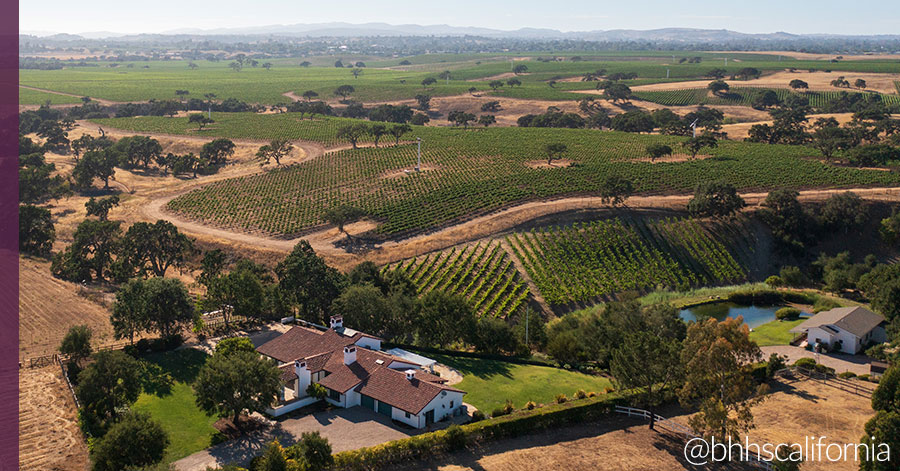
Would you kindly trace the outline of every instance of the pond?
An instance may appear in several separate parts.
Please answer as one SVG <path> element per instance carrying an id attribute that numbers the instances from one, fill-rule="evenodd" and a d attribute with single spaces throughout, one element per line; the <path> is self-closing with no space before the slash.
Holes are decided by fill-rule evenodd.
<path id="1" fill-rule="evenodd" d="M 686 321 L 693 321 L 706 319 L 712 317 L 720 321 L 728 317 L 734 318 L 738 316 L 743 316 L 744 321 L 751 329 L 775 320 L 775 312 L 785 306 L 751 306 L 741 305 L 730 302 L 720 302 L 716 303 L 706 304 L 680 310 L 680 317 Z"/>

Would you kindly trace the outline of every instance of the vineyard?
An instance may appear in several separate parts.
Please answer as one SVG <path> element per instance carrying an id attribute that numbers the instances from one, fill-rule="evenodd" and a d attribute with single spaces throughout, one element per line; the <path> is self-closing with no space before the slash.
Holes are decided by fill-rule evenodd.
<path id="1" fill-rule="evenodd" d="M 822 68 L 822 61 L 776 60 L 771 56 L 728 53 L 727 58 L 742 58 L 740 63 L 723 61 L 726 56 L 718 53 L 686 52 L 679 54 L 703 57 L 703 63 L 672 64 L 679 58 L 660 52 L 610 53 L 565 60 L 515 60 L 516 65 L 526 65 L 529 73 L 518 76 L 521 86 L 505 86 L 496 91 L 489 88 L 487 78 L 510 71 L 512 56 L 497 54 L 469 54 L 458 57 L 448 54 L 428 54 L 407 58 L 412 64 L 400 67 L 401 58 L 372 60 L 357 78 L 348 68 L 333 68 L 334 59 L 309 57 L 314 63 L 309 67 L 300 67 L 299 60 L 271 59 L 271 71 L 260 67 L 245 67 L 240 71 L 232 70 L 227 62 L 194 61 L 195 69 L 189 68 L 185 60 L 100 62 L 91 66 L 72 66 L 57 70 L 20 70 L 20 84 L 32 87 L 116 101 L 137 101 L 175 99 L 174 90 L 189 90 L 188 98 L 203 98 L 206 93 L 214 93 L 218 100 L 233 98 L 243 101 L 268 105 L 288 102 L 285 92 L 301 93 L 310 90 L 317 92 L 321 99 L 335 100 L 334 88 L 347 83 L 355 88 L 353 99 L 365 102 L 411 99 L 422 92 L 432 96 L 464 95 L 474 85 L 479 92 L 519 98 L 577 100 L 580 96 L 564 90 L 594 89 L 596 82 L 560 82 L 551 88 L 547 83 L 603 69 L 608 73 L 636 73 L 641 83 L 703 77 L 712 66 L 722 68 L 731 75 L 745 67 L 754 67 L 764 72 L 783 70 L 787 68 L 805 69 Z M 871 61 L 844 61 L 828 64 L 830 70 L 851 72 L 898 73 L 900 68 L 895 61 Z M 445 70 L 452 72 L 450 81 L 441 80 L 426 88 L 421 85 L 423 78 L 432 77 Z M 34 93 L 22 93 L 20 104 L 41 104 L 46 98 Z M 67 103 L 66 98 L 55 98 L 52 103 Z M 563 55 L 550 55 L 561 59 Z"/>
<path id="2" fill-rule="evenodd" d="M 398 269 L 411 277 L 421 295 L 434 290 L 458 294 L 466 298 L 480 316 L 498 317 L 503 318 L 516 311 L 529 297 L 529 289 L 513 265 L 512 260 L 497 242 L 489 242 L 449 250 L 416 258 L 387 267 L 391 269 Z"/>
<path id="3" fill-rule="evenodd" d="M 712 95 L 707 88 L 695 88 L 665 91 L 637 91 L 632 94 L 642 100 L 668 106 L 705 105 L 732 105 L 751 106 L 756 98 L 769 90 L 774 91 L 782 101 L 795 92 L 787 89 L 777 88 L 736 87 L 721 95 Z M 857 94 L 862 92 L 834 91 L 808 91 L 801 94 L 808 99 L 811 107 L 816 108 L 824 108 L 831 102 L 840 99 L 841 94 Z M 893 95 L 864 93 L 865 99 L 879 99 L 888 105 L 895 104 L 900 104 L 900 95 Z"/>
<path id="4" fill-rule="evenodd" d="M 377 233 L 393 236 L 424 230 L 528 200 L 597 192 L 608 175 L 619 175 L 631 180 L 638 193 L 682 193 L 692 191 L 698 183 L 719 178 L 743 190 L 758 190 L 781 187 L 807 188 L 811 187 L 888 186 L 900 184 L 900 174 L 833 166 L 806 158 L 819 152 L 801 146 L 783 146 L 725 141 L 709 152 L 714 158 L 655 164 L 645 161 L 647 144 L 659 141 L 676 147 L 685 138 L 573 129 L 505 128 L 472 129 L 417 127 L 405 138 L 423 137 L 423 161 L 430 170 L 407 173 L 416 163 L 416 147 L 408 145 L 338 151 L 319 158 L 256 175 L 217 182 L 173 199 L 167 209 L 187 217 L 221 227 L 280 236 L 292 236 L 323 223 L 323 213 L 337 204 L 355 205 L 380 223 Z M 306 125 L 328 125 L 332 120 L 303 121 L 299 128 L 285 115 L 246 115 L 246 128 L 298 138 Z M 546 142 L 564 142 L 569 147 L 565 157 L 578 165 L 565 168 L 528 168 L 526 162 L 544 159 L 541 148 Z M 280 123 L 286 127 L 266 126 L 270 123 Z M 329 143 L 329 135 L 320 138 Z M 146 122 L 136 118 L 133 123 Z"/>
<path id="5" fill-rule="evenodd" d="M 33 105 L 42 105 L 48 102 L 52 104 L 74 104 L 81 103 L 81 99 L 78 97 L 50 93 L 42 91 L 19 87 L 18 91 L 20 104 Z"/>
<path id="6" fill-rule="evenodd" d="M 651 222 L 613 219 L 561 227 L 539 228 L 529 232 L 515 233 L 505 238 L 515 256 L 519 259 L 545 299 L 553 306 L 608 297 L 620 292 L 659 287 L 673 288 L 739 282 L 746 279 L 745 271 L 726 248 L 733 240 L 714 234 L 694 220 L 668 219 Z"/>
<path id="7" fill-rule="evenodd" d="M 195 124 L 190 124 L 187 117 L 150 117 L 98 119 L 93 121 L 101 125 L 138 132 L 188 135 L 210 137 L 226 137 L 234 139 L 256 139 L 263 140 L 280 139 L 301 140 L 318 142 L 326 146 L 332 146 L 350 143 L 345 139 L 340 139 L 336 136 L 338 129 L 342 126 L 359 122 L 358 120 L 331 117 L 327 118 L 305 115 L 301 117 L 299 113 L 260 114 L 250 113 L 222 113 L 213 113 L 214 123 L 199 131 Z M 393 138 L 389 134 L 380 140 L 381 143 L 393 143 Z M 371 136 L 367 135 L 361 138 L 358 142 L 371 142 Z M 389 127 L 393 124 L 384 123 Z"/>

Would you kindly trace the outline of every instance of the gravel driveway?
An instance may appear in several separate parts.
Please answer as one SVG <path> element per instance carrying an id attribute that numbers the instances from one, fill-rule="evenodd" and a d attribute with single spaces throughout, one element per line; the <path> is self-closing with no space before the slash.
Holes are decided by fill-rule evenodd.
<path id="1" fill-rule="evenodd" d="M 348 409 L 335 409 L 277 421 L 274 428 L 226 442 L 196 453 L 177 461 L 173 465 L 178 471 L 205 471 L 207 467 L 215 467 L 230 463 L 245 465 L 255 456 L 260 454 L 268 443 L 277 438 L 283 446 L 291 445 L 299 440 L 303 432 L 318 431 L 330 441 L 333 453 L 370 446 L 424 432 L 411 429 L 402 429 L 395 425 L 386 417 L 366 408 L 355 407 Z"/>
<path id="2" fill-rule="evenodd" d="M 844 354 L 824 353 L 819 355 L 818 362 L 832 368 L 838 373 L 849 371 L 859 375 L 869 373 L 871 358 L 864 355 L 854 355 Z M 801 358 L 810 358 L 815 359 L 815 353 L 811 351 L 798 347 L 792 346 L 765 346 L 760 348 L 763 354 L 763 359 L 767 360 L 772 353 L 788 356 L 789 361 L 787 362 L 792 363 Z"/>

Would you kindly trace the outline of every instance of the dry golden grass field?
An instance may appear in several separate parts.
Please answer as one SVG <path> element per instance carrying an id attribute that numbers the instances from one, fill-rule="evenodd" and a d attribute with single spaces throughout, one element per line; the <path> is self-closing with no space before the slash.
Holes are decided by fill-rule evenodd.
<path id="1" fill-rule="evenodd" d="M 615 415 L 604 421 L 538 433 L 492 443 L 476 449 L 449 455 L 427 463 L 410 464 L 406 469 L 420 469 L 438 471 L 566 471 L 587 470 L 636 471 L 720 469 L 724 470 L 757 469 L 745 466 L 694 467 L 683 458 L 684 439 L 676 435 L 649 430 L 645 422 L 623 416 Z M 773 393 L 753 410 L 757 427 L 749 433 L 752 442 L 761 443 L 802 442 L 805 436 L 826 436 L 829 441 L 837 443 L 857 443 L 863 431 L 863 424 L 874 414 L 867 399 L 812 381 L 801 381 L 776 387 Z M 826 463 L 807 462 L 802 466 L 803 471 L 858 470 L 858 462 Z M 670 418 L 686 425 L 689 415 L 678 415 Z"/>

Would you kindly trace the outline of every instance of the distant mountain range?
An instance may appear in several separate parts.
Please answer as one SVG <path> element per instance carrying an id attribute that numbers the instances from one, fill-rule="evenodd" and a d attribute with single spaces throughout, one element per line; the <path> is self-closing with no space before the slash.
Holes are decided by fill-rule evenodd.
<path id="1" fill-rule="evenodd" d="M 724 29 L 718 30 L 683 28 L 668 28 L 648 30 L 601 30 L 578 32 L 562 32 L 554 29 L 524 28 L 510 31 L 486 28 L 442 25 L 393 25 L 385 23 L 374 23 L 356 24 L 336 22 L 330 23 L 301 24 L 209 29 L 176 29 L 157 34 L 128 35 L 110 32 L 98 32 L 82 33 L 77 35 L 22 31 L 22 33 L 62 40 L 73 39 L 134 38 L 138 36 L 283 36 L 328 37 L 395 36 L 475 36 L 491 38 L 530 39 L 561 39 L 595 41 L 634 41 L 701 42 L 718 43 L 749 40 L 766 41 L 819 38 L 896 39 L 900 39 L 900 35 L 864 35 L 794 34 L 783 32 L 756 34 L 743 33 Z"/>

